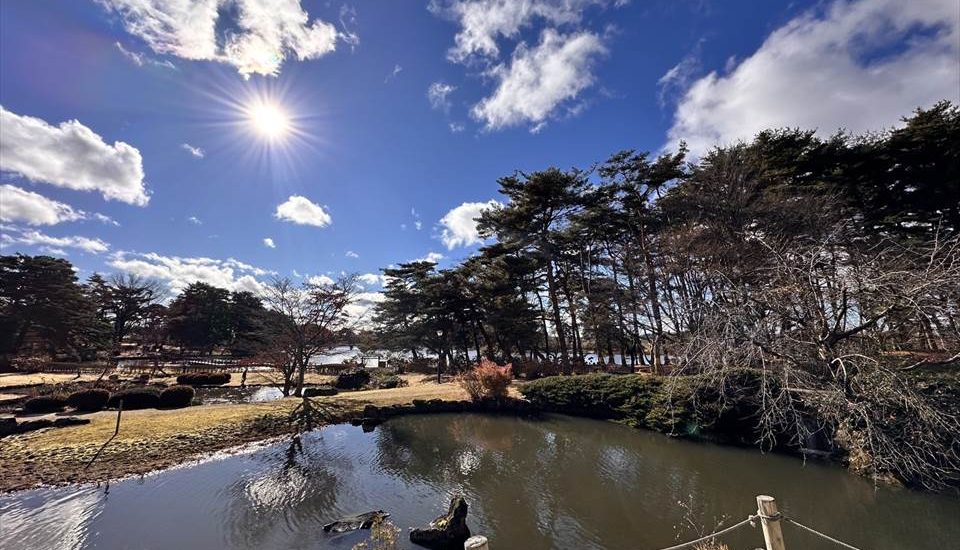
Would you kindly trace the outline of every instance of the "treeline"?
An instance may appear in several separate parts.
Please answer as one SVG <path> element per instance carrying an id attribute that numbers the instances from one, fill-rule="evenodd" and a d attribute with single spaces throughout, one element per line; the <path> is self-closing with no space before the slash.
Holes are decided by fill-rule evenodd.
<path id="1" fill-rule="evenodd" d="M 907 349 L 944 350 L 957 343 L 956 288 L 941 276 L 954 274 L 940 260 L 953 258 L 960 219 L 960 118 L 956 107 L 945 102 L 907 118 L 904 128 L 878 135 L 819 138 L 810 130 L 774 130 L 761 133 L 752 142 L 716 149 L 692 163 L 684 150 L 655 158 L 633 151 L 622 151 L 590 170 L 552 168 L 528 174 L 518 173 L 498 180 L 504 206 L 486 211 L 478 221 L 481 234 L 496 241 L 450 270 L 437 270 L 431 262 L 413 262 L 386 269 L 386 299 L 378 308 L 377 322 L 384 343 L 400 351 L 424 349 L 460 361 L 472 351 L 496 360 L 541 359 L 568 365 L 582 363 L 590 351 L 609 363 L 615 360 L 660 371 L 679 360 L 687 341 L 713 324 L 722 305 L 726 314 L 752 315 L 751 326 L 770 328 L 766 338 L 811 329 L 820 335 L 809 340 L 809 356 L 825 360 L 843 340 L 882 334 L 887 344 Z M 873 278 L 884 272 L 895 278 L 905 270 L 935 277 L 914 295 L 898 280 Z M 919 306 L 925 296 L 938 311 L 910 311 L 907 302 Z M 938 265 L 947 271 L 927 273 Z"/>
<path id="2" fill-rule="evenodd" d="M 0 257 L 0 367 L 28 370 L 40 369 L 51 360 L 70 361 L 111 360 L 122 352 L 171 359 L 184 354 L 224 354 L 236 358 L 252 358 L 252 363 L 273 366 L 282 376 L 282 391 L 299 395 L 310 358 L 330 345 L 353 338 L 345 311 L 358 287 L 353 276 L 325 284 L 306 282 L 298 284 L 279 277 L 266 284 L 262 293 L 231 291 L 200 282 L 191 284 L 169 300 L 165 287 L 155 281 L 132 275 L 117 274 L 107 279 L 96 273 L 81 283 L 71 263 L 65 259 L 18 254 Z"/>
<path id="3" fill-rule="evenodd" d="M 768 439 L 790 434 L 800 442 L 822 427 L 857 441 L 850 445 L 866 453 L 877 471 L 896 471 L 899 478 L 943 479 L 949 469 L 955 475 L 958 434 L 955 410 L 942 410 L 916 392 L 899 370 L 956 359 L 960 346 L 960 110 L 946 101 L 906 118 L 901 128 L 873 135 L 820 137 L 808 129 L 766 130 L 750 142 L 716 148 L 699 159 L 689 159 L 685 149 L 655 157 L 628 149 L 589 169 L 550 169 L 500 178 L 501 206 L 482 213 L 478 230 L 493 242 L 451 269 L 438 270 L 431 262 L 414 262 L 383 270 L 388 281 L 376 320 L 382 343 L 397 350 L 430 350 L 447 363 L 466 363 L 470 353 L 517 365 L 547 362 L 566 372 L 582 369 L 588 355 L 595 352 L 600 362 L 642 367 L 661 374 L 698 374 L 697 379 L 718 389 L 722 400 L 744 368 L 763 375 L 757 399 L 765 400 L 757 419 Z M 910 427 L 895 426 L 894 415 L 909 415 Z"/>
<path id="4" fill-rule="evenodd" d="M 211 353 L 215 348 L 246 356 L 263 348 L 267 335 L 264 330 L 272 313 L 264 307 L 259 297 L 248 291 L 232 292 L 200 282 L 191 284 L 166 305 L 167 292 L 158 282 L 131 275 L 116 275 L 108 279 L 96 273 L 84 282 L 80 282 L 71 263 L 66 259 L 18 254 L 0 257 L 0 279 L 3 283 L 0 352 L 3 356 L 46 357 L 72 361 L 84 361 L 118 354 L 123 343 L 136 345 L 138 352 L 160 351 L 165 344 L 196 353 Z"/>

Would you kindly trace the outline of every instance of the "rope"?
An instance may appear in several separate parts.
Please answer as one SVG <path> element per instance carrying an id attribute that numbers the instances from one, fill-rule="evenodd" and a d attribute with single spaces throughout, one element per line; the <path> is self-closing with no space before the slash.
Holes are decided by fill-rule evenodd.
<path id="1" fill-rule="evenodd" d="M 699 543 L 707 541 L 734 530 L 753 521 L 758 516 L 751 515 L 744 520 L 731 526 L 715 532 L 711 534 L 688 542 L 662 549 L 660 550 L 678 550 L 691 547 Z"/>
<path id="2" fill-rule="evenodd" d="M 799 527 L 824 539 L 832 542 L 838 545 L 851 550 L 861 550 L 856 547 L 834 538 L 802 524 L 788 517 L 784 520 Z"/>

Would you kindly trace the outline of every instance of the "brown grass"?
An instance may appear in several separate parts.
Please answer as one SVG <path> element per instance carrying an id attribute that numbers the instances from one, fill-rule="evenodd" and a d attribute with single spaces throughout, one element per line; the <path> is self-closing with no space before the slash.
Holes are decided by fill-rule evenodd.
<path id="1" fill-rule="evenodd" d="M 108 479 L 147 472 L 198 458 L 208 453 L 289 433 L 290 427 L 285 418 L 299 402 L 296 397 L 266 403 L 210 405 L 173 410 L 138 410 L 123 412 L 120 431 L 88 470 L 85 465 L 114 433 L 117 412 L 105 411 L 89 414 L 90 424 L 58 429 L 49 429 L 5 438 L 0 445 L 0 492 L 29 488 L 42 484 L 57 484 Z M 386 405 L 411 403 L 414 399 L 463 400 L 468 396 L 457 384 L 419 384 L 412 381 L 410 386 L 393 389 L 361 391 L 314 399 L 329 405 L 334 414 L 333 421 L 341 421 L 349 413 L 359 411 L 366 404 Z"/>

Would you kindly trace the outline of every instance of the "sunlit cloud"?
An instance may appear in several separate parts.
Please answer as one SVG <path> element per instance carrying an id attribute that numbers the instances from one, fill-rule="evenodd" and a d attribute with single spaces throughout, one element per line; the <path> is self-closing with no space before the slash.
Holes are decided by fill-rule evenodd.
<path id="1" fill-rule="evenodd" d="M 191 155 L 196 158 L 201 158 L 201 159 L 205 157 L 205 151 L 198 147 L 193 146 L 187 143 L 182 143 L 181 148 L 188 152 Z"/>
<path id="2" fill-rule="evenodd" d="M 478 244 L 482 242 L 478 229 L 478 218 L 486 211 L 501 205 L 497 201 L 491 200 L 487 202 L 465 202 L 449 211 L 441 219 L 438 225 L 442 228 L 440 238 L 448 250 L 469 245 Z"/>
<path id="3" fill-rule="evenodd" d="M 219 62 L 233 65 L 244 78 L 254 74 L 277 76 L 284 62 L 290 57 L 301 61 L 316 59 L 334 51 L 339 38 L 350 44 L 357 42 L 356 32 L 339 32 L 333 24 L 309 16 L 297 0 L 98 0 L 107 10 L 120 15 L 127 32 L 140 38 L 156 53 L 190 60 Z M 218 28 L 232 27 L 229 33 L 218 32 Z"/>
<path id="4" fill-rule="evenodd" d="M 145 187 L 142 158 L 138 149 L 122 141 L 109 144 L 91 129 L 76 120 L 65 121 L 54 127 L 40 118 L 16 114 L 0 106 L 0 170 L 18 173 L 30 180 L 75 190 L 98 192 L 106 199 L 144 206 L 150 201 Z"/>
<path id="5" fill-rule="evenodd" d="M 276 248 L 276 245 L 273 239 L 269 237 L 267 237 L 262 239 L 263 245 L 269 248 L 274 249 Z"/>
<path id="6" fill-rule="evenodd" d="M 332 219 L 328 212 L 320 205 L 314 203 L 305 197 L 297 195 L 292 195 L 285 202 L 277 206 L 274 216 L 278 219 L 300 225 L 307 225 L 319 227 L 326 227 L 332 223 Z"/>

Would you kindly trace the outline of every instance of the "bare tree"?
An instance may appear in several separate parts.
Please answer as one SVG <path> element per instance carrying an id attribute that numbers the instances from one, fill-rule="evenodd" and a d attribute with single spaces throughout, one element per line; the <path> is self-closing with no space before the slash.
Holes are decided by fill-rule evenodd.
<path id="1" fill-rule="evenodd" d="M 729 280 L 725 298 L 704 304 L 703 322 L 689 334 L 682 352 L 682 368 L 675 374 L 692 374 L 701 388 L 711 388 L 725 400 L 724 388 L 743 388 L 727 380 L 748 371 L 760 379 L 755 401 L 759 406 L 761 439 L 772 445 L 778 435 L 793 434 L 793 443 L 802 446 L 807 437 L 822 426 L 810 426 L 811 409 L 844 445 L 853 468 L 881 475 L 887 474 L 933 487 L 956 475 L 960 462 L 960 425 L 954 411 L 941 409 L 898 372 L 897 348 L 915 342 L 948 354 L 960 348 L 960 334 L 956 329 L 960 272 L 960 240 L 932 239 L 928 244 L 905 247 L 886 241 L 859 251 L 837 230 L 816 243 L 777 245 L 762 243 L 768 252 L 760 283 L 738 284 Z"/>
<path id="2" fill-rule="evenodd" d="M 267 286 L 263 294 L 264 303 L 275 313 L 274 322 L 276 334 L 270 347 L 272 356 L 279 357 L 276 363 L 283 376 L 282 394 L 301 396 L 306 372 L 311 358 L 336 342 L 338 332 L 348 322 L 347 310 L 358 288 L 356 276 L 350 274 L 330 283 L 308 282 L 296 284 L 287 278 L 275 278 Z"/>

